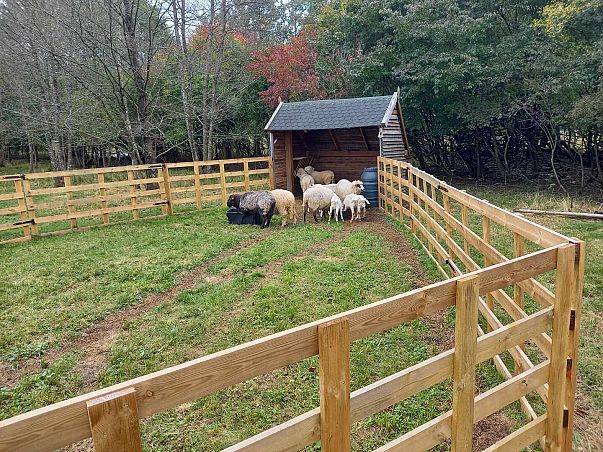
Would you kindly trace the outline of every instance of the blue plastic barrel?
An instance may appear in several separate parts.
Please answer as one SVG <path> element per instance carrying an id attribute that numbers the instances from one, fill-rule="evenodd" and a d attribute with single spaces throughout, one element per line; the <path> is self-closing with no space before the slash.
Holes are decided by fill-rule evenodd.
<path id="1" fill-rule="evenodd" d="M 364 169 L 361 176 L 362 181 L 365 189 L 363 195 L 367 198 L 370 203 L 370 207 L 376 207 L 378 204 L 378 174 L 377 167 L 370 167 Z"/>

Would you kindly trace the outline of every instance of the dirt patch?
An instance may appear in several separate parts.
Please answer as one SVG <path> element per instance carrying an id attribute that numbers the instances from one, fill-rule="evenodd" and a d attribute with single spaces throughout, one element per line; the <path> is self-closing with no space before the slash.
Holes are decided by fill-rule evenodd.
<path id="1" fill-rule="evenodd" d="M 104 356 L 121 330 L 126 321 L 136 318 L 157 306 L 173 300 L 180 294 L 195 287 L 201 282 L 214 277 L 206 273 L 208 268 L 212 265 L 235 254 L 245 248 L 253 246 L 265 239 L 274 229 L 265 229 L 258 237 L 243 242 L 209 260 L 189 273 L 185 274 L 175 286 L 166 292 L 151 294 L 137 304 L 108 316 L 85 331 L 76 339 L 62 344 L 46 352 L 42 357 L 30 358 L 19 363 L 17 369 L 8 363 L 0 363 L 0 387 L 12 387 L 22 378 L 26 375 L 41 371 L 43 362 L 52 362 L 64 355 L 75 350 L 80 350 L 84 353 L 83 363 L 87 363 L 83 368 L 91 368 L 102 367 L 105 363 Z M 84 376 L 85 381 L 89 379 Z"/>
<path id="2" fill-rule="evenodd" d="M 513 431 L 513 423 L 503 412 L 497 412 L 477 423 L 474 428 L 473 443 L 473 450 L 483 450 L 508 435 Z"/>

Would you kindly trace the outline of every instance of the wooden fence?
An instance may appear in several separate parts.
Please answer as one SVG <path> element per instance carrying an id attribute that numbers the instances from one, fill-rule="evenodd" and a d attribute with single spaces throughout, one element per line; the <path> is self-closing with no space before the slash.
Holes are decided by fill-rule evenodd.
<path id="1" fill-rule="evenodd" d="M 584 243 L 576 239 L 571 239 L 459 190 L 407 163 L 379 157 L 379 206 L 388 214 L 407 224 L 444 275 L 451 277 L 519 259 L 530 251 L 558 246 L 559 253 L 555 281 L 556 294 L 552 292 L 534 277 L 516 282 L 509 294 L 504 290 L 491 291 L 484 299 L 480 297 L 476 306 L 489 332 L 506 328 L 501 318 L 517 321 L 528 317 L 528 309 L 537 313 L 549 311 L 553 313 L 552 335 L 542 332 L 534 336 L 533 340 L 542 356 L 547 358 L 549 370 L 545 383 L 536 390 L 546 407 L 546 413 L 539 415 L 524 395 L 520 399 L 521 408 L 532 422 L 498 443 L 502 448 L 521 449 L 540 437 L 543 450 L 571 450 L 576 383 L 576 362 L 578 346 L 578 330 L 584 271 Z M 536 368 L 522 343 L 508 349 L 517 372 L 532 371 Z M 499 356 L 494 356 L 494 363 L 501 375 L 509 382 L 515 377 Z M 478 326 L 478 335 L 483 336 L 486 332 Z M 501 250 L 506 250 L 510 256 L 505 255 Z"/>
<path id="2" fill-rule="evenodd" d="M 418 237 L 422 235 L 442 271 L 458 274 L 449 279 L 228 349 L 122 383 L 0 421 L 0 451 L 51 450 L 91 437 L 97 451 L 141 449 L 139 420 L 318 354 L 320 406 L 230 447 L 228 451 L 264 451 L 299 450 L 319 440 L 324 451 L 349 451 L 351 425 L 445 380 L 453 379 L 453 402 L 450 410 L 382 446 L 379 451 L 429 449 L 450 438 L 454 450 L 471 451 L 471 437 L 474 424 L 519 399 L 532 420 L 487 450 L 518 450 L 544 437 L 546 450 L 570 450 L 575 382 L 575 364 L 584 259 L 584 245 L 442 184 L 427 174 L 399 162 L 379 158 L 380 203 L 392 216 L 408 221 Z M 420 317 L 456 306 L 455 347 L 350 393 L 350 343 Z M 451 200 L 479 213 L 487 224 L 495 223 L 542 248 L 509 258 L 496 248 L 496 241 L 485 228 L 485 239 L 471 231 L 468 212 L 458 221 Z M 492 359 L 507 381 L 475 396 L 475 365 Z M 546 412 L 537 413 L 526 397 L 535 392 L 546 401 Z M 480 269 L 468 247 L 479 249 L 488 263 Z M 548 277 L 554 272 L 555 294 L 535 278 Z M 515 361 L 515 369 L 510 370 L 500 356 L 508 351 Z M 447 196 L 446 209 L 442 206 L 426 187 Z M 516 292 L 535 304 L 529 313 Z M 497 315 L 499 307 L 509 313 L 506 325 Z M 535 344 L 542 350 L 534 358 L 526 344 Z M 462 264 L 463 272 L 449 255 L 447 246 Z M 478 322 L 480 314 L 488 326 L 485 332 Z M 505 291 L 514 287 L 512 297 Z M 449 220 L 443 227 L 441 218 Z"/>
<path id="3" fill-rule="evenodd" d="M 272 165 L 270 156 L 255 158 L 128 166 L 54 172 L 46 172 L 0 176 L 0 243 L 30 239 L 33 235 L 71 230 L 82 230 L 90 226 L 151 216 L 172 214 L 179 206 L 195 206 L 199 209 L 207 202 L 226 202 L 229 193 L 256 188 L 268 188 L 272 186 Z"/>

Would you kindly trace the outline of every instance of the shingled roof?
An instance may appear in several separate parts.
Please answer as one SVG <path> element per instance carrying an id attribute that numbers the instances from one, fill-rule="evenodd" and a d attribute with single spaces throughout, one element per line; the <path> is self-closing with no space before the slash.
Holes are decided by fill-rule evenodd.
<path id="1" fill-rule="evenodd" d="M 309 101 L 285 103 L 280 103 L 264 130 L 273 131 L 306 130 L 341 129 L 375 126 L 381 125 L 385 115 L 395 101 L 396 94 L 392 95 L 372 97 Z"/>

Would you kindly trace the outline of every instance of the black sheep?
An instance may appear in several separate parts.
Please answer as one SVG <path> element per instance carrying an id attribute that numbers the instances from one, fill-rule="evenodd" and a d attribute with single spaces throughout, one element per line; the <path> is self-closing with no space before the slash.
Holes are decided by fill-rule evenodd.
<path id="1" fill-rule="evenodd" d="M 230 195 L 227 202 L 227 207 L 234 207 L 245 213 L 257 214 L 260 216 L 262 229 L 268 226 L 274 213 L 276 205 L 276 201 L 273 195 L 267 191 L 256 191 L 252 192 L 248 192 Z"/>

